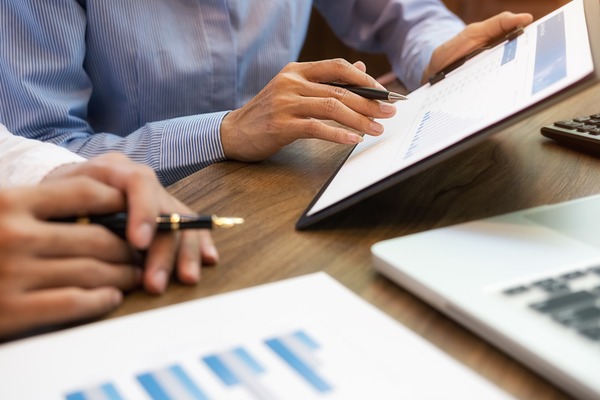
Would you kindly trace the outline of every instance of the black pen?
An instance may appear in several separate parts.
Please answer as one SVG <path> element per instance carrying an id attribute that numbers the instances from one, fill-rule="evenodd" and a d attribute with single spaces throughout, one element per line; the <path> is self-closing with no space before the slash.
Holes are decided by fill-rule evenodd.
<path id="1" fill-rule="evenodd" d="M 464 64 L 468 60 L 474 57 L 484 51 L 492 48 L 500 44 L 505 41 L 509 41 L 513 40 L 519 36 L 524 32 L 524 27 L 518 27 L 513 31 L 505 35 L 490 42 L 484 46 L 477 49 L 447 66 L 440 71 L 428 78 L 428 82 L 432 85 L 444 79 L 446 75 L 453 71 Z"/>
<path id="2" fill-rule="evenodd" d="M 326 83 L 327 85 L 339 87 L 343 88 L 363 97 L 368 99 L 377 100 L 387 101 L 408 100 L 408 97 L 405 96 L 398 93 L 392 92 L 385 90 L 368 87 L 357 86 L 339 83 Z"/>
<path id="3" fill-rule="evenodd" d="M 244 223 L 244 218 L 223 217 L 219 217 L 212 215 L 184 215 L 176 213 L 171 214 L 165 214 L 161 215 L 156 218 L 156 229 L 159 231 L 170 231 L 188 229 L 212 229 L 213 227 L 228 228 Z M 56 222 L 86 224 L 98 224 L 103 226 L 116 233 L 124 233 L 126 228 L 128 217 L 126 212 L 101 215 L 54 219 L 51 221 Z"/>

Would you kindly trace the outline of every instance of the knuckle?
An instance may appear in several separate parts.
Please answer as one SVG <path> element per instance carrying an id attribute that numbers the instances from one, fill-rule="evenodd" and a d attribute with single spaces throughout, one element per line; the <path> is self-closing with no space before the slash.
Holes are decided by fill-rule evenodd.
<path id="1" fill-rule="evenodd" d="M 339 87 L 331 87 L 332 97 L 333 97 L 340 100 L 340 101 L 344 101 L 350 93 L 350 91 L 346 89 Z"/>
<path id="2" fill-rule="evenodd" d="M 317 137 L 321 129 L 321 125 L 318 121 L 314 119 L 310 119 L 309 121 L 308 119 L 305 125 L 305 131 L 309 137 Z"/>
<path id="3" fill-rule="evenodd" d="M 351 64 L 349 62 L 342 58 L 336 58 L 332 60 L 333 67 L 337 70 L 342 71 L 343 71 L 351 67 Z"/>
<path id="4" fill-rule="evenodd" d="M 289 62 L 289 63 L 285 65 L 281 72 L 288 72 L 288 71 L 297 69 L 300 64 L 299 62 Z"/>
<path id="5" fill-rule="evenodd" d="M 16 219 L 11 219 L 5 218 L 0 221 L 0 245 L 4 252 L 14 252 L 27 247 L 38 239 L 36 234 L 29 224 L 24 224 Z"/>
<path id="6" fill-rule="evenodd" d="M 61 300 L 61 306 L 64 312 L 68 314 L 76 314 L 80 313 L 83 309 L 85 305 L 82 296 L 83 292 L 84 294 L 85 289 L 78 287 L 70 287 L 68 288 L 64 288 Z"/>
<path id="7" fill-rule="evenodd" d="M 323 100 L 323 108 L 327 114 L 334 114 L 340 111 L 341 107 L 341 104 L 339 100 L 332 98 L 327 98 Z"/>
<path id="8" fill-rule="evenodd" d="M 81 275 L 82 279 L 81 283 L 87 287 L 92 287 L 97 286 L 105 282 L 106 275 L 104 267 L 97 261 L 93 259 L 89 259 L 85 261 L 85 273 Z"/>

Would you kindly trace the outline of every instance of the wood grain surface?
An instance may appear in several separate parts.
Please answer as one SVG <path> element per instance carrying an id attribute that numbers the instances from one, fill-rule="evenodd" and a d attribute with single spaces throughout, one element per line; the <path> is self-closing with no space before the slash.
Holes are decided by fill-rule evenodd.
<path id="1" fill-rule="evenodd" d="M 348 153 L 351 148 L 312 140 L 299 141 L 264 162 L 252 164 L 225 162 L 210 166 L 171 186 L 170 191 L 198 212 L 246 218 L 246 223 L 234 229 L 215 231 L 213 235 L 222 256 L 217 266 L 204 268 L 202 282 L 195 287 L 186 287 L 173 282 L 164 296 L 155 297 L 139 292 L 129 295 L 124 305 L 112 317 L 221 293 L 318 271 L 325 271 L 363 298 L 441 349 L 517 397 L 523 399 L 569 399 L 567 395 L 504 353 L 374 271 L 372 267 L 370 245 L 380 240 L 544 204 L 559 202 L 600 192 L 600 158 L 559 146 L 539 134 L 540 127 L 556 120 L 600 111 L 600 90 L 596 86 L 505 129 L 476 146 L 329 219 L 314 230 L 299 232 L 294 229 L 295 223 L 310 201 Z"/>

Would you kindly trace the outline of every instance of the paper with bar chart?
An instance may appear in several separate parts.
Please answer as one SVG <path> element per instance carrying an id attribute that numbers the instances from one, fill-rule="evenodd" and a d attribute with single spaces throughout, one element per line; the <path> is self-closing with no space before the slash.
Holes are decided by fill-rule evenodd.
<path id="1" fill-rule="evenodd" d="M 432 85 L 427 84 L 408 95 L 408 100 L 396 103 L 397 113 L 393 118 L 379 121 L 385 128 L 384 134 L 378 137 L 365 136 L 365 140 L 357 145 L 343 165 L 305 213 L 307 218 L 345 201 L 361 191 L 375 185 L 390 176 L 403 171 L 429 157 L 442 154 L 455 144 L 516 114 L 587 77 L 594 71 L 594 67 L 582 0 L 575 0 L 542 19 L 525 28 L 524 33 L 516 38 L 479 54 L 454 71 L 450 72 L 446 78 Z"/>
<path id="2" fill-rule="evenodd" d="M 507 395 L 424 340 L 362 300 L 323 272 L 301 277 L 79 327 L 6 344 L 0 346 L 0 399 L 27 399 L 86 400 L 239 399 L 257 400 L 276 399 L 407 399 L 458 398 L 507 399 Z"/>

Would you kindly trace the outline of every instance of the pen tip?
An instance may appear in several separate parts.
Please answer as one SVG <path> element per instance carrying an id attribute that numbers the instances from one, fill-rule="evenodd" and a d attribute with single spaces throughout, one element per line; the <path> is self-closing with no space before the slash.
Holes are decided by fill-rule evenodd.
<path id="1" fill-rule="evenodd" d="M 230 228 L 236 225 L 242 224 L 244 223 L 244 219 L 243 218 L 231 217 L 215 217 L 217 216 L 213 217 L 213 223 L 217 226 L 221 227 L 222 228 Z"/>
<path id="2" fill-rule="evenodd" d="M 398 93 L 392 92 L 390 92 L 389 95 L 389 100 L 392 101 L 404 100 L 408 100 L 408 97 Z"/>

